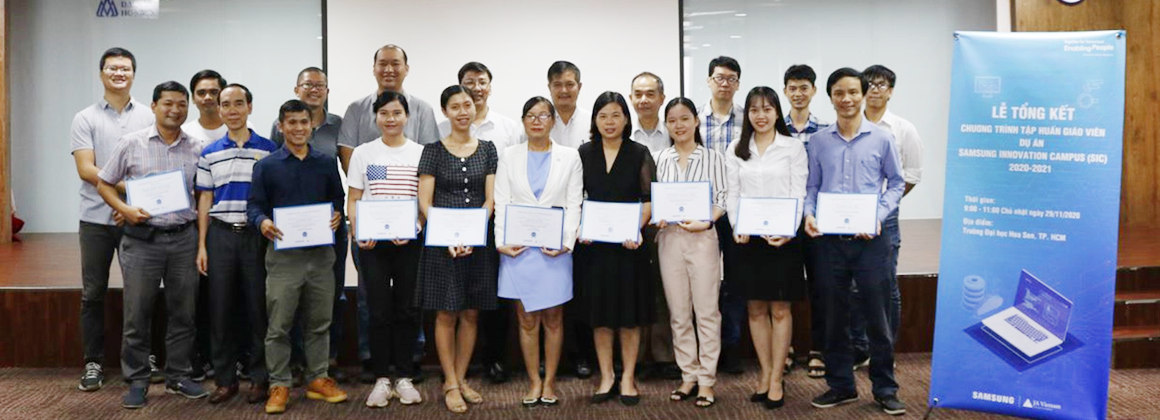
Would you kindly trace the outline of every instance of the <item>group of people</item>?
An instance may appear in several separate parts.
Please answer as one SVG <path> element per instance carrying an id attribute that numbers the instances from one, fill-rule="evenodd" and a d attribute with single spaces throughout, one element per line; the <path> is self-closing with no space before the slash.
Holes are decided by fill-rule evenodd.
<path id="1" fill-rule="evenodd" d="M 804 64 L 789 67 L 782 82 L 791 110 L 785 114 L 777 91 L 760 85 L 734 104 L 742 70 L 735 58 L 717 57 L 707 65 L 711 100 L 699 108 L 685 97 L 665 101 L 663 80 L 646 71 L 632 79 L 629 97 L 610 91 L 599 94 L 590 110 L 579 106 L 580 69 L 568 61 L 556 61 L 546 72 L 550 97 L 529 98 L 516 120 L 489 109 L 492 72 L 480 62 L 466 63 L 438 101 L 446 121 L 437 124 L 432 106 L 402 88 L 409 69 L 404 49 L 388 44 L 374 52 L 375 92 L 352 103 L 343 118 L 326 111 L 327 77 L 313 66 L 298 73 L 294 99 L 282 103 L 268 139 L 256 133 L 249 121 L 253 98 L 248 89 L 208 69 L 193 76 L 188 89 L 174 81 L 157 85 L 149 108 L 130 97 L 137 59 L 123 48 L 108 49 L 99 60 L 104 96 L 74 117 L 71 137 L 81 188 L 82 319 L 85 366 L 79 389 L 92 392 L 103 387 L 104 299 L 114 250 L 124 274 L 124 322 L 121 363 L 129 387 L 121 403 L 126 409 L 145 406 L 150 381 L 164 381 L 166 392 L 221 403 L 238 395 L 240 377 L 250 378 L 249 403 L 265 402 L 266 413 L 284 412 L 300 365 L 308 398 L 337 403 L 348 398 L 335 379 L 348 246 L 359 273 L 360 342 L 365 337 L 364 369 L 375 384 L 365 401 L 368 407 L 421 403 L 415 354 L 423 339 L 422 316 L 434 312 L 434 341 L 443 375 L 442 394 L 447 409 L 461 414 L 485 398 L 465 380 L 478 336 L 482 336 L 492 372 L 502 371 L 502 345 L 513 317 L 530 385 L 520 404 L 530 407 L 560 404 L 554 381 L 565 356 L 581 378 L 590 375 L 594 357 L 599 377 L 590 402 L 640 403 L 636 375 L 643 330 L 649 330 L 655 360 L 669 353 L 680 371 L 680 382 L 667 398 L 713 407 L 718 366 L 730 371 L 737 363 L 741 321 L 746 319 L 761 371 L 750 400 L 773 410 L 784 405 L 784 374 L 796 363 L 791 344 L 790 304 L 809 297 L 813 345 L 806 366 L 811 377 L 825 377 L 830 389 L 811 403 L 821 409 L 857 400 L 852 370 L 868 365 L 875 401 L 890 415 L 906 413 L 892 371 L 901 304 L 896 277 L 899 201 L 921 178 L 922 146 L 913 125 L 885 110 L 897 78 L 887 67 L 837 69 L 825 82 L 838 121 L 823 124 L 808 110 L 816 91 L 814 70 Z M 876 234 L 822 235 L 815 219 L 818 193 L 878 193 Z M 486 246 L 423 247 L 426 218 L 433 208 L 485 208 L 491 216 Z M 708 182 L 711 186 L 711 220 L 650 221 L 651 187 L 656 182 Z M 419 207 L 414 239 L 357 240 L 359 201 L 413 199 Z M 584 201 L 641 203 L 640 236 L 620 244 L 579 239 Z M 524 247 L 504 240 L 508 206 L 558 207 L 564 213 L 562 249 Z M 799 199 L 797 235 L 752 237 L 734 233 L 741 198 Z M 273 209 L 330 203 L 334 245 L 281 249 L 274 244 L 283 238 Z M 125 181 L 181 170 L 190 208 L 154 216 L 125 197 Z M 163 290 L 168 320 L 163 375 L 150 349 L 154 301 Z M 213 370 L 216 387 L 211 394 L 197 381 Z M 190 93 L 201 117 L 186 122 Z"/>

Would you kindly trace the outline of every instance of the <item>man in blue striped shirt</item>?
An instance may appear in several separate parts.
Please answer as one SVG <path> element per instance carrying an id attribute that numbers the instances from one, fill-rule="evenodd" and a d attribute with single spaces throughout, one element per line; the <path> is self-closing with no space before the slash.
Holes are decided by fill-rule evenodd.
<path id="1" fill-rule="evenodd" d="M 238 383 L 235 367 L 243 350 L 239 344 L 237 328 L 247 328 L 244 332 L 249 338 L 249 360 L 244 361 L 252 382 L 247 402 L 256 403 L 265 400 L 268 385 L 263 346 L 266 331 L 265 306 L 264 238 L 256 228 L 247 224 L 246 209 L 254 164 L 278 148 L 275 143 L 258 135 L 246 125 L 252 109 L 252 96 L 247 88 L 239 84 L 230 84 L 220 92 L 218 111 L 228 130 L 227 135 L 206 146 L 199 158 L 197 173 L 199 239 L 197 261 L 198 270 L 208 277 L 208 296 L 212 357 L 217 387 L 210 397 L 210 403 L 217 404 L 230 399 L 238 393 Z M 247 320 L 241 327 L 234 321 L 240 318 Z"/>

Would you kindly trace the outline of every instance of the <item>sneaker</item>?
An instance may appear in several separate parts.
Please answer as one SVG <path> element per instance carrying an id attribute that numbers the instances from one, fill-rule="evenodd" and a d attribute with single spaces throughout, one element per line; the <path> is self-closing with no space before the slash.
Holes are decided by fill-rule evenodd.
<path id="1" fill-rule="evenodd" d="M 148 358 L 148 362 L 150 370 L 150 375 L 149 382 L 154 383 L 160 383 L 165 381 L 165 377 L 157 363 L 156 355 L 150 355 Z"/>
<path id="2" fill-rule="evenodd" d="M 856 371 L 861 368 L 867 368 L 870 364 L 870 359 L 868 355 L 860 355 L 853 360 L 855 360 L 853 364 L 853 370 Z"/>
<path id="3" fill-rule="evenodd" d="M 323 378 L 318 378 L 310 382 L 307 387 L 307 397 L 310 399 L 323 400 L 330 403 L 339 403 L 347 400 L 348 396 L 345 392 L 338 388 L 337 384 L 333 378 L 325 377 Z"/>
<path id="4" fill-rule="evenodd" d="M 180 395 L 190 399 L 198 399 L 206 397 L 209 393 L 199 384 L 189 379 L 185 379 L 174 383 L 167 383 L 165 389 L 166 393 L 171 394 Z"/>
<path id="5" fill-rule="evenodd" d="M 897 396 L 892 394 L 882 397 L 876 397 L 875 400 L 886 414 L 897 416 L 906 414 L 906 405 L 898 399 Z"/>
<path id="6" fill-rule="evenodd" d="M 858 397 L 856 392 L 841 392 L 831 389 L 822 394 L 811 401 L 811 405 L 817 408 L 828 408 L 856 401 Z"/>
<path id="7" fill-rule="evenodd" d="M 390 398 L 393 392 L 389 378 L 378 378 L 373 388 L 366 401 L 366 406 L 374 408 L 379 408 L 386 407 L 389 403 Z"/>
<path id="8" fill-rule="evenodd" d="M 410 378 L 401 378 L 396 382 L 395 392 L 399 399 L 400 403 L 407 405 L 421 403 L 422 399 L 421 395 L 415 388 Z"/>
<path id="9" fill-rule="evenodd" d="M 122 407 L 128 409 L 136 409 L 144 407 L 147 402 L 147 398 L 148 386 L 144 384 L 140 385 L 134 385 L 129 387 L 129 389 L 123 397 L 122 403 Z"/>
<path id="10" fill-rule="evenodd" d="M 102 367 L 98 362 L 89 362 L 85 364 L 85 371 L 80 381 L 78 388 L 82 391 L 96 391 L 103 387 L 103 381 L 104 377 Z"/>

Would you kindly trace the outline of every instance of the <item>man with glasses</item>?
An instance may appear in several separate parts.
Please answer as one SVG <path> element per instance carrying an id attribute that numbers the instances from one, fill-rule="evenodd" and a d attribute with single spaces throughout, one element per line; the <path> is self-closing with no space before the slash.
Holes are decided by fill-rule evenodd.
<path id="1" fill-rule="evenodd" d="M 555 62 L 549 67 L 547 75 L 549 88 L 553 105 L 557 111 L 555 122 L 550 133 L 551 139 L 560 145 L 575 148 L 590 140 L 591 111 L 578 106 L 578 99 L 582 85 L 580 81 L 580 70 L 576 65 L 570 62 L 561 60 Z"/>
<path id="2" fill-rule="evenodd" d="M 113 150 L 123 135 L 149 127 L 154 123 L 154 116 L 148 107 L 132 98 L 131 91 L 135 75 L 136 61 L 132 53 L 122 48 L 110 48 L 102 54 L 99 63 L 100 79 L 104 88 L 104 94 L 96 103 L 81 110 L 74 117 L 70 130 L 71 150 L 81 180 L 79 236 L 81 259 L 82 293 L 80 318 L 85 369 L 78 388 L 83 391 L 97 391 L 103 386 L 103 370 L 105 337 L 104 304 L 107 291 L 110 265 L 122 238 L 120 219 L 98 194 L 98 173 L 107 163 Z M 116 183 L 118 193 L 124 194 L 124 183 Z"/>
<path id="3" fill-rule="evenodd" d="M 745 110 L 732 102 L 739 85 L 741 70 L 738 60 L 725 56 L 719 56 L 710 61 L 708 69 L 709 76 L 707 81 L 711 94 L 711 100 L 700 108 L 699 113 L 701 135 L 706 147 L 724 155 L 729 144 L 739 138 Z M 732 374 L 738 374 L 743 372 L 739 354 L 741 323 L 747 319 L 745 302 L 732 281 L 733 251 L 733 236 L 731 227 L 727 222 L 716 226 L 723 257 L 723 281 L 720 291 L 720 308 L 722 315 L 722 347 L 718 367 L 719 371 Z"/>

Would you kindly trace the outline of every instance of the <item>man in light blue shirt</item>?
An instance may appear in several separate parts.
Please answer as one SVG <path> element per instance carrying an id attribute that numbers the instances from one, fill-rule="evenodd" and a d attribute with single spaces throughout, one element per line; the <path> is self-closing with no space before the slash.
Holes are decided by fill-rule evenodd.
<path id="1" fill-rule="evenodd" d="M 827 82 L 827 90 L 837 115 L 837 123 L 819 131 L 812 137 L 809 147 L 809 175 L 804 209 L 806 234 L 818 238 L 814 263 L 817 285 L 822 293 L 826 323 L 825 378 L 830 389 L 811 402 L 817 408 L 827 408 L 857 400 L 848 328 L 852 284 L 857 286 L 868 328 L 871 358 L 869 373 L 875 400 L 887 414 L 905 415 L 905 406 L 897 397 L 898 385 L 894 378 L 894 338 L 889 320 L 890 296 L 894 281 L 890 259 L 891 249 L 887 238 L 880 235 L 883 221 L 897 208 L 905 187 L 892 134 L 865 119 L 861 111 L 868 82 L 857 70 L 842 68 L 831 74 Z M 880 194 L 876 212 L 877 226 L 874 234 L 859 234 L 855 236 L 822 235 L 815 218 L 818 193 L 847 193 Z M 882 192 L 884 181 L 888 188 Z"/>

